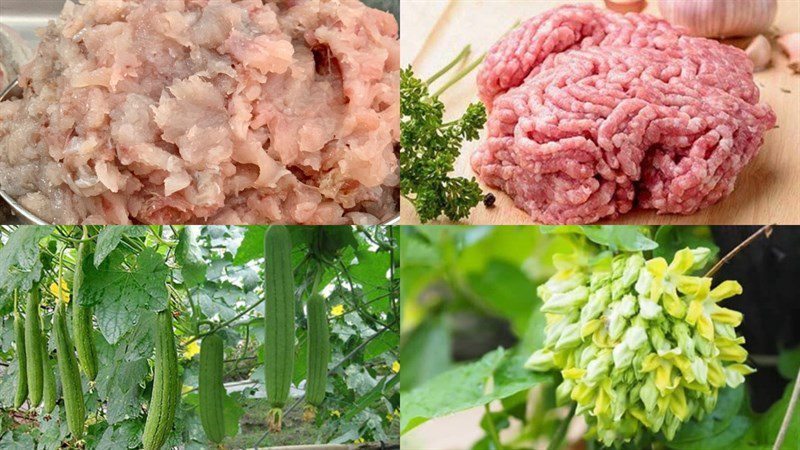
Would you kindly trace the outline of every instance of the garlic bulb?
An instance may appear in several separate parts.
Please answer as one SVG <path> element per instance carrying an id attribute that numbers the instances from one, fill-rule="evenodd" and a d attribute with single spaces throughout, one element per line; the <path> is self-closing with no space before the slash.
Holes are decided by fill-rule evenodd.
<path id="1" fill-rule="evenodd" d="M 775 18 L 777 11 L 777 0 L 659 0 L 659 8 L 663 17 L 672 24 L 687 27 L 693 35 L 712 38 L 734 37 L 741 36 L 753 36 L 767 31 Z"/>

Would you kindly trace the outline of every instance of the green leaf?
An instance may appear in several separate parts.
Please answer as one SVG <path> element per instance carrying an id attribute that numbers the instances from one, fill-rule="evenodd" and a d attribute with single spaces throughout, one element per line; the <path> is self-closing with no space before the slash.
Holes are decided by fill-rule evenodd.
<path id="1" fill-rule="evenodd" d="M 422 322 L 412 330 L 402 333 L 403 342 L 401 349 L 403 369 L 401 372 L 402 376 L 402 390 L 406 391 L 412 389 L 423 382 L 430 379 L 448 369 L 451 363 L 451 340 L 448 331 L 444 326 L 442 316 L 431 316 Z"/>
<path id="2" fill-rule="evenodd" d="M 27 433 L 20 433 L 6 432 L 0 440 L 0 448 L 7 450 L 29 450 L 37 448 L 36 443 L 31 435 Z"/>
<path id="3" fill-rule="evenodd" d="M 384 392 L 393 388 L 400 380 L 399 374 L 391 374 L 386 376 L 371 390 L 365 395 L 359 397 L 358 401 L 353 405 L 348 408 L 346 414 L 342 417 L 341 421 L 348 421 L 364 410 L 382 396 Z"/>
<path id="4" fill-rule="evenodd" d="M 401 435 L 431 419 L 444 416 L 502 399 L 534 386 L 549 379 L 548 375 L 525 370 L 523 366 L 526 356 L 512 354 L 501 348 L 485 355 L 481 360 L 461 366 L 443 373 L 411 391 L 403 399 L 403 412 L 401 416 Z"/>
<path id="5" fill-rule="evenodd" d="M 782 397 L 779 401 L 774 404 L 763 414 L 757 419 L 749 433 L 735 449 L 747 450 L 761 446 L 771 446 L 774 444 L 781 426 L 788 407 L 794 386 L 794 383 L 790 383 L 786 388 Z M 794 409 L 794 413 L 790 421 L 785 440 L 781 448 L 784 450 L 795 450 L 800 449 L 800 407 Z"/>
<path id="6" fill-rule="evenodd" d="M 739 415 L 745 395 L 744 384 L 735 389 L 727 388 L 720 391 L 716 407 L 707 417 L 700 421 L 689 421 L 681 427 L 673 440 L 665 442 L 669 447 L 678 450 L 697 450 L 710 449 L 727 446 L 743 436 L 747 431 L 751 421 L 745 416 Z"/>
<path id="7" fill-rule="evenodd" d="M 316 248 L 311 250 L 322 252 L 322 256 L 329 258 L 334 258 L 347 247 L 351 247 L 355 250 L 358 250 L 358 242 L 354 236 L 352 227 L 348 226 L 327 226 L 323 227 L 317 227 L 318 232 L 315 238 L 319 240 L 315 246 Z"/>
<path id="8" fill-rule="evenodd" d="M 368 361 L 385 353 L 386 352 L 397 348 L 399 341 L 399 337 L 397 333 L 385 332 L 368 343 L 365 348 L 363 356 L 364 361 Z"/>
<path id="9" fill-rule="evenodd" d="M 243 265 L 252 260 L 262 258 L 264 254 L 264 237 L 267 227 L 267 226 L 257 225 L 259 226 L 250 226 L 248 227 L 243 239 L 237 250 L 233 260 L 233 265 Z"/>
<path id="10" fill-rule="evenodd" d="M 360 249 L 355 253 L 358 259 L 358 263 L 350 267 L 349 271 L 353 278 L 364 285 L 369 286 L 386 286 L 388 282 L 388 270 L 390 259 L 389 252 L 373 251 L 366 249 Z"/>
<path id="11" fill-rule="evenodd" d="M 467 276 L 467 281 L 472 292 L 479 297 L 483 306 L 511 322 L 513 331 L 518 337 L 524 335 L 529 321 L 530 314 L 541 306 L 536 294 L 536 285 L 520 270 L 519 266 L 503 261 L 490 261 L 483 271 L 471 273 Z"/>
<path id="12" fill-rule="evenodd" d="M 543 247 L 547 246 L 545 241 L 553 240 L 547 236 L 543 238 L 537 227 L 513 226 L 500 226 L 498 227 L 472 227 L 462 230 L 467 243 L 457 257 L 458 268 L 465 272 L 471 272 L 482 271 L 490 264 L 496 261 L 503 261 L 518 267 L 522 267 L 523 263 Z"/>
<path id="13" fill-rule="evenodd" d="M 795 379 L 800 368 L 800 345 L 797 348 L 789 350 L 783 350 L 779 353 L 778 364 L 778 372 L 785 378 L 791 380 Z"/>
<path id="14" fill-rule="evenodd" d="M 570 225 L 566 226 L 541 226 L 542 233 L 559 234 L 577 234 L 586 236 L 589 240 L 597 244 L 610 247 L 613 251 L 627 251 L 631 252 L 652 250 L 658 247 L 658 243 L 650 239 L 645 232 L 647 228 L 639 226 L 623 225 Z"/>
<path id="15" fill-rule="evenodd" d="M 239 423 L 245 411 L 241 405 L 243 401 L 242 392 L 231 393 L 225 392 L 223 404 L 224 414 L 224 427 L 226 436 L 235 436 L 239 433 L 240 429 Z M 196 392 L 184 395 L 181 401 L 196 408 L 199 408 L 199 394 Z"/>
<path id="16" fill-rule="evenodd" d="M 718 253 L 719 249 L 714 242 L 710 227 L 704 226 L 678 226 L 667 225 L 659 227 L 655 234 L 655 240 L 659 245 L 653 252 L 653 257 L 662 257 L 668 260 L 672 260 L 676 252 L 687 247 L 692 248 L 705 247 L 711 250 L 708 260 L 713 261 Z"/>
<path id="17" fill-rule="evenodd" d="M 97 269 L 91 264 L 83 264 L 85 277 L 79 300 L 81 305 L 94 306 L 100 330 L 109 343 L 114 344 L 123 335 L 138 323 L 141 313 L 146 310 L 160 311 L 167 307 L 168 297 L 166 281 L 169 270 L 162 256 L 153 249 L 147 248 L 139 254 L 128 270 L 122 264 L 123 255 L 114 251 Z"/>
<path id="18" fill-rule="evenodd" d="M 146 236 L 147 228 L 142 226 L 134 226 L 110 225 L 102 228 L 98 236 L 94 257 L 94 265 L 99 266 L 112 251 L 117 247 L 123 236 L 136 237 Z"/>
<path id="19" fill-rule="evenodd" d="M 10 294 L 15 288 L 24 291 L 29 291 L 35 282 L 40 279 L 42 267 L 40 256 L 39 242 L 53 231 L 54 227 L 46 226 L 23 226 L 16 229 L 10 236 L 7 242 L 0 250 L 0 293 Z"/>
<path id="20" fill-rule="evenodd" d="M 241 391 L 230 395 L 226 392 L 224 400 L 225 432 L 227 436 L 236 436 L 239 432 L 239 425 L 241 417 L 243 416 L 245 412 L 241 405 L 242 398 Z"/>
<path id="21" fill-rule="evenodd" d="M 141 445 L 141 435 L 143 428 L 143 423 L 139 421 L 131 419 L 120 423 L 106 429 L 96 447 L 97 450 L 114 450 L 135 448 Z"/>
<path id="22" fill-rule="evenodd" d="M 199 233 L 199 227 L 193 226 L 186 226 L 179 231 L 178 238 L 178 244 L 175 250 L 176 261 L 181 265 L 181 271 L 185 284 L 190 287 L 202 284 L 205 280 L 207 269 L 207 265 L 203 259 L 197 240 Z"/>

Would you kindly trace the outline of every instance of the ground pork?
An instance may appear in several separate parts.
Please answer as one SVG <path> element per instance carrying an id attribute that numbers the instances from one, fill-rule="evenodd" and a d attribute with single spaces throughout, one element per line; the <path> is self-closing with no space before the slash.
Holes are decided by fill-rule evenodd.
<path id="1" fill-rule="evenodd" d="M 0 104 L 0 186 L 43 219 L 56 223 L 309 223 L 321 224 L 378 223 L 397 214 L 399 174 L 395 147 L 399 140 L 399 57 L 398 24 L 392 15 L 367 7 L 355 0 L 96 0 L 79 4 L 67 2 L 59 20 L 44 30 L 35 60 L 20 70 L 24 99 Z"/>
<path id="2" fill-rule="evenodd" d="M 665 213 L 690 214 L 715 203 L 733 190 L 737 175 L 754 156 L 763 142 L 764 133 L 775 126 L 776 118 L 770 106 L 759 103 L 759 92 L 752 78 L 752 65 L 743 51 L 711 40 L 687 36 L 666 22 L 643 14 L 618 14 L 583 5 L 558 7 L 530 20 L 498 42 L 489 53 L 478 75 L 479 96 L 489 109 L 487 138 L 471 158 L 473 169 L 486 184 L 504 190 L 537 221 L 544 223 L 590 223 L 627 212 L 635 205 Z"/>
<path id="3" fill-rule="evenodd" d="M 28 62 L 31 58 L 33 53 L 21 36 L 12 29 L 0 23 L 0 92 L 18 76 L 18 71 L 20 66 Z"/>

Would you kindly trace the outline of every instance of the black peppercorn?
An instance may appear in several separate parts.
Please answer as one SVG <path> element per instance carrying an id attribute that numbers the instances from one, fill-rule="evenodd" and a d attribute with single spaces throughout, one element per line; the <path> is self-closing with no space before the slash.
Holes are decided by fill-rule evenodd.
<path id="1" fill-rule="evenodd" d="M 493 193 L 489 193 L 485 195 L 483 202 L 486 208 L 491 208 L 494 206 L 496 199 L 495 195 Z"/>

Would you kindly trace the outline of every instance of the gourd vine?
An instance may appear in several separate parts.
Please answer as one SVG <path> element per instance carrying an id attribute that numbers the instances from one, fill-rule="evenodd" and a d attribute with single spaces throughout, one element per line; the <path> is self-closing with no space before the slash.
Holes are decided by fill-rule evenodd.
<path id="1" fill-rule="evenodd" d="M 127 227 L 85 226 L 0 226 L 0 265 L 8 263 L 8 274 L 0 274 L 0 326 L 10 339 L 0 346 L 0 394 L 0 423 L 0 445 L 32 443 L 42 447 L 115 448 L 121 441 L 138 448 L 237 448 L 267 445 L 323 445 L 347 434 L 359 442 L 399 442 L 396 426 L 400 407 L 398 386 L 383 387 L 382 380 L 399 370 L 399 278 L 389 275 L 396 241 L 381 227 L 282 227 L 290 244 L 281 256 L 282 303 L 271 302 L 271 282 L 280 278 L 269 275 L 265 243 L 268 227 L 131 226 Z M 310 372 L 308 350 L 322 342 L 310 329 L 305 306 L 312 296 L 324 296 L 325 304 L 319 304 L 329 324 L 329 364 L 316 359 Z M 304 403 L 309 388 L 314 393 L 324 372 L 324 408 L 318 408 L 318 420 L 306 422 L 295 405 Z M 359 404 L 365 389 L 380 389 L 380 395 Z M 324 236 L 327 244 L 320 249 L 313 236 Z M 271 370 L 281 378 L 277 381 L 266 374 Z M 284 340 L 268 339 L 274 331 Z M 376 322 L 391 325 L 383 330 Z"/>

